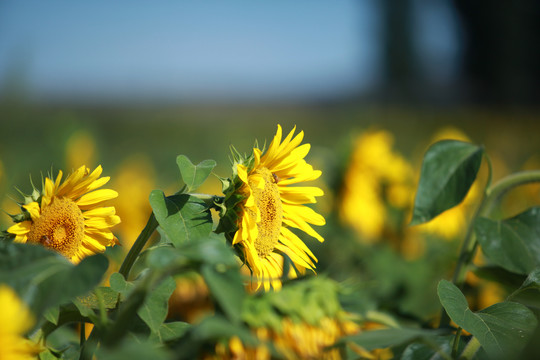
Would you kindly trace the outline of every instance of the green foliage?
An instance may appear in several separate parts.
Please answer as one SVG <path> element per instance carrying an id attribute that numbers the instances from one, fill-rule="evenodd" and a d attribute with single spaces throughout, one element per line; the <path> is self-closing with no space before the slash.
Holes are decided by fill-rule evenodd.
<path id="1" fill-rule="evenodd" d="M 392 328 L 388 329 L 361 332 L 360 334 L 344 338 L 343 341 L 351 341 L 361 346 L 367 350 L 371 350 L 379 348 L 386 348 L 400 345 L 412 342 L 413 341 L 421 339 L 423 341 L 435 341 L 436 336 L 443 334 L 445 333 L 442 331 L 426 330 L 422 329 L 408 328 Z"/>
<path id="2" fill-rule="evenodd" d="M 19 295 L 29 306 L 34 314 L 41 314 L 46 310 L 66 303 L 78 296 L 87 294 L 99 284 L 108 266 L 108 259 L 102 255 L 98 255 L 86 258 L 79 264 L 75 266 L 62 256 L 37 245 L 18 244 L 10 242 L 0 242 L 0 283 L 5 283 L 17 291 Z"/>
<path id="3" fill-rule="evenodd" d="M 161 191 L 155 190 L 150 193 L 150 202 L 155 216 L 161 227 L 175 246 L 179 246 L 186 241 L 194 241 L 209 236 L 212 229 L 212 221 L 210 213 L 204 202 L 192 196 L 185 194 L 175 195 L 167 197 Z"/>
<path id="4" fill-rule="evenodd" d="M 455 285 L 445 280 L 441 280 L 438 287 L 438 292 L 441 302 L 451 319 L 459 326 L 475 336 L 488 354 L 493 357 L 510 356 L 516 353 L 525 346 L 537 325 L 537 321 L 531 310 L 521 304 L 510 302 L 499 303 L 475 313 L 470 310 L 465 297 Z"/>
<path id="5" fill-rule="evenodd" d="M 434 144 L 426 152 L 422 166 L 420 180 L 416 195 L 411 226 L 429 221 L 441 213 L 459 204 L 464 198 L 476 178 L 482 160 L 483 148 L 472 144 L 454 140 L 444 140 Z"/>
<path id="6" fill-rule="evenodd" d="M 489 259 L 493 263 L 509 271 L 519 274 L 526 275 L 540 265 L 540 207 L 534 207 L 521 214 L 509 219 L 496 221 L 485 218 L 480 218 L 476 220 L 475 229 L 479 243 L 484 253 Z"/>
<path id="7" fill-rule="evenodd" d="M 187 156 L 183 155 L 179 155 L 176 160 L 178 166 L 180 170 L 181 176 L 187 188 L 187 192 L 191 192 L 197 189 L 209 176 L 216 165 L 216 162 L 213 160 L 205 160 L 198 164 L 199 165 L 194 165 Z"/>

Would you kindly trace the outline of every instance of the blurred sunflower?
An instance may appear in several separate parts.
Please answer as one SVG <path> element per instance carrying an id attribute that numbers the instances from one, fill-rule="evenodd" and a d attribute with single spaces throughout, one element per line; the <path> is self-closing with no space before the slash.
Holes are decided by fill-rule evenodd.
<path id="1" fill-rule="evenodd" d="M 344 311 L 338 299 L 339 285 L 331 280 L 321 276 L 294 283 L 288 283 L 281 291 L 264 293 L 260 296 L 252 296 L 244 302 L 242 318 L 255 339 L 243 338 L 232 335 L 217 342 L 210 353 L 205 354 L 202 359 L 257 359 L 266 360 L 278 358 L 291 359 L 342 359 L 344 354 L 344 347 L 350 344 L 336 344 L 345 336 L 355 334 L 360 331 L 360 326 L 353 320 L 352 315 Z"/>
<path id="2" fill-rule="evenodd" d="M 399 221 L 395 224 L 390 224 L 389 213 L 393 210 L 406 211 L 411 205 L 413 193 L 413 169 L 406 159 L 393 149 L 394 137 L 390 132 L 383 130 L 372 130 L 364 133 L 356 138 L 348 166 L 344 176 L 340 197 L 339 214 L 342 221 L 353 228 L 361 237 L 362 241 L 370 243 L 378 241 L 390 228 L 394 228 L 393 232 L 399 231 L 403 224 Z"/>
<path id="3" fill-rule="evenodd" d="M 62 170 L 54 181 L 46 176 L 41 193 L 34 188 L 33 194 L 25 197 L 25 202 L 21 207 L 23 211 L 22 216 L 13 216 L 14 220 L 18 222 L 6 231 L 16 236 L 14 241 L 24 243 L 39 243 L 62 254 L 72 262 L 77 263 L 85 257 L 105 251 L 106 247 L 119 243 L 109 228 L 120 223 L 120 219 L 115 213 L 115 208 L 111 206 L 107 207 L 103 206 L 103 202 L 118 197 L 117 191 L 107 189 L 95 190 L 108 183 L 109 177 L 100 177 L 102 170 L 100 165 L 92 172 L 85 166 L 81 166 L 62 182 Z"/>
<path id="4" fill-rule="evenodd" d="M 304 160 L 310 149 L 310 144 L 299 145 L 303 139 L 303 131 L 293 138 L 294 128 L 282 141 L 282 127 L 278 125 L 277 132 L 265 154 L 256 144 L 251 157 L 244 158 L 236 154 L 232 181 L 226 181 L 224 208 L 217 231 L 226 233 L 229 239 L 241 252 L 244 261 L 256 278 L 256 289 L 263 285 L 265 290 L 280 288 L 285 255 L 293 262 L 289 276 L 296 277 L 298 272 L 303 273 L 307 269 L 314 270 L 317 259 L 304 243 L 290 228 L 299 229 L 320 241 L 325 241 L 310 225 L 325 225 L 325 218 L 304 204 L 316 203 L 316 197 L 324 194 L 319 187 L 293 186 L 306 181 L 312 181 L 320 177 L 322 171 L 316 170 Z"/>
<path id="5" fill-rule="evenodd" d="M 38 353 L 42 350 L 40 346 L 23 337 L 24 333 L 30 330 L 34 324 L 34 318 L 26 306 L 12 289 L 4 284 L 0 284 L 0 307 L 3 311 L 0 311 L 0 359 L 11 359 L 16 360 L 35 359 Z"/>

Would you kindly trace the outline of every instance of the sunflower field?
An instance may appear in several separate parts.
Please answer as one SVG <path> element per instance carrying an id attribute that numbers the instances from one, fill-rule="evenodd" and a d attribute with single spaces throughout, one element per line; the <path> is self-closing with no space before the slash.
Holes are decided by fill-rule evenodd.
<path id="1" fill-rule="evenodd" d="M 0 359 L 155 359 L 532 359 L 540 357 L 540 151 L 535 116 L 523 114 L 516 126 L 509 125 L 504 115 L 470 110 L 466 113 L 411 112 L 403 109 L 381 113 L 359 108 L 207 109 L 134 110 L 34 109 L 11 104 L 2 108 L 9 121 L 2 124 L 4 139 L 0 148 L 1 231 L 0 236 Z"/>

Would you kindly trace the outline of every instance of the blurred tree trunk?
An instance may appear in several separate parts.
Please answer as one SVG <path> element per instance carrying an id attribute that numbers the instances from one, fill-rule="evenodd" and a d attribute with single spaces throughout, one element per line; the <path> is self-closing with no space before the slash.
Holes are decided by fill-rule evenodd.
<path id="1" fill-rule="evenodd" d="M 392 100 L 407 100 L 411 98 L 413 94 L 413 87 L 415 74 L 416 58 L 412 27 L 413 23 L 412 0 L 401 0 L 397 1 L 387 0 L 382 0 L 380 3 L 383 22 L 382 32 L 383 44 L 383 56 L 384 90 L 387 96 Z"/>
<path id="2" fill-rule="evenodd" d="M 534 0 L 515 0 L 511 1 L 495 0 L 488 2 L 480 2 L 468 0 L 454 0 L 454 4 L 463 23 L 464 33 L 463 79 L 471 91 L 472 101 L 487 104 L 522 105 L 537 105 L 540 97 L 540 1 Z"/>

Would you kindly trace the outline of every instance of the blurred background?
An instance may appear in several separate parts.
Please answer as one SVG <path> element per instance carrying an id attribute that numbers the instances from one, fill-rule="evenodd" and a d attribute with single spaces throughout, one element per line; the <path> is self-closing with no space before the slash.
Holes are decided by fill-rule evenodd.
<path id="1" fill-rule="evenodd" d="M 317 209 L 330 219 L 326 232 L 328 251 L 320 255 L 320 267 L 339 278 L 353 271 L 386 275 L 387 284 L 379 286 L 375 297 L 380 305 L 398 296 L 406 303 L 400 312 L 424 316 L 426 298 L 407 298 L 407 294 L 420 294 L 450 268 L 451 259 L 433 256 L 425 244 L 405 231 L 423 152 L 436 138 L 460 138 L 484 145 L 494 162 L 495 178 L 526 168 L 538 168 L 540 161 L 540 86 L 540 1 L 491 1 L 489 5 L 463 0 L 378 0 L 217 1 L 136 2 L 124 0 L 83 2 L 2 0 L 0 6 L 0 199 L 3 210 L 14 212 L 15 187 L 30 192 L 29 173 L 37 184 L 43 172 L 102 164 L 111 187 L 119 191 L 117 209 L 123 220 L 120 238 L 128 242 L 138 234 L 150 211 L 146 198 L 154 187 L 173 193 L 179 185 L 175 156 L 185 154 L 196 163 L 209 158 L 218 160 L 217 175 L 230 176 L 229 145 L 249 153 L 256 138 L 260 144 L 271 141 L 278 122 L 288 131 L 295 125 L 306 133 L 306 142 L 313 144 L 310 161 L 325 174 L 321 184 L 327 194 Z M 410 268 L 408 275 L 423 278 L 414 283 L 384 272 L 390 262 L 398 268 L 396 256 L 410 262 L 427 253 L 432 261 Z M 511 210 L 521 211 L 524 204 L 539 203 L 537 187 L 515 197 Z M 458 238 L 461 232 L 447 229 L 464 225 L 461 214 L 442 225 L 441 238 Z M 390 244 L 378 259 L 364 247 L 376 243 Z M 440 242 L 438 255 L 457 249 L 458 242 Z M 211 178 L 205 191 L 220 193 L 219 181 Z M 361 247 L 344 255 L 347 240 Z M 369 187 L 353 181 L 371 178 Z M 353 195 L 350 190 L 365 188 L 363 195 Z M 331 260 L 345 256 L 339 268 Z M 0 224 L 7 225 L 10 217 L 3 215 Z M 365 254 L 371 254 L 370 264 L 364 264 Z M 358 199 L 349 205 L 344 199 Z"/>

